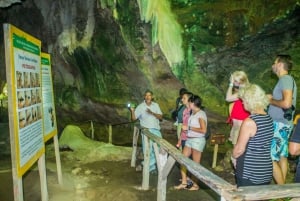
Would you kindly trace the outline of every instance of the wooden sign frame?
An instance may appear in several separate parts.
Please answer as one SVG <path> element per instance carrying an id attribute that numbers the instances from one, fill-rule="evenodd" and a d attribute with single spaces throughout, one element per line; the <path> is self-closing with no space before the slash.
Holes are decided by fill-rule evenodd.
<path id="1" fill-rule="evenodd" d="M 10 24 L 3 24 L 5 48 L 6 69 L 6 73 L 8 96 L 8 109 L 11 150 L 13 185 L 15 201 L 23 201 L 23 190 L 22 177 L 38 159 L 38 164 L 40 175 L 42 198 L 43 201 L 47 201 L 48 197 L 46 177 L 45 158 L 45 148 L 43 134 L 42 100 L 42 99 L 37 100 L 37 94 L 40 94 L 41 90 L 41 41 Z"/>
<path id="2" fill-rule="evenodd" d="M 56 160 L 58 178 L 58 182 L 61 186 L 63 183 L 61 165 L 59 149 L 59 146 L 57 134 L 58 133 L 57 128 L 56 118 L 55 105 L 54 98 L 53 83 L 52 79 L 51 62 L 51 55 L 47 53 L 42 52 L 41 54 L 42 76 L 41 75 L 42 81 L 42 90 L 43 104 L 43 108 L 44 124 L 43 122 L 44 130 L 44 140 L 46 143 L 49 139 L 53 138 Z"/>

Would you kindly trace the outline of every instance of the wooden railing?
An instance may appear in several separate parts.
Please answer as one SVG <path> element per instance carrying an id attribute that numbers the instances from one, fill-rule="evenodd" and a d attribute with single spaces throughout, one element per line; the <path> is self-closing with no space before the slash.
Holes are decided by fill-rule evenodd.
<path id="1" fill-rule="evenodd" d="M 199 164 L 184 156 L 183 154 L 167 141 L 155 135 L 150 133 L 148 129 L 142 128 L 139 126 L 135 126 L 133 136 L 133 148 L 131 166 L 135 168 L 136 160 L 136 155 L 138 138 L 140 134 L 144 135 L 143 141 L 144 145 L 144 155 L 143 176 L 141 190 L 149 190 L 149 172 L 150 146 L 153 146 L 155 153 L 158 169 L 157 199 L 157 201 L 166 201 L 166 191 L 167 177 L 176 161 L 187 168 L 187 170 L 213 190 L 219 195 L 221 201 L 263 200 L 270 199 L 287 198 L 285 197 L 293 198 L 300 197 L 300 184 L 271 185 L 255 186 L 244 187 L 236 188 L 236 186 L 229 183 Z M 166 161 L 159 160 L 166 157 Z"/>
<path id="2" fill-rule="evenodd" d="M 116 126 L 128 124 L 133 124 L 133 122 L 129 121 L 130 122 L 126 122 L 111 124 L 101 124 L 105 126 L 108 132 L 108 143 L 110 144 L 114 143 L 112 141 L 113 137 L 112 128 L 114 126 Z M 94 126 L 94 122 L 98 123 L 98 124 L 100 123 L 92 120 L 89 120 L 85 122 L 90 122 L 90 130 L 91 134 L 90 134 L 91 139 L 95 140 L 94 131 L 95 131 Z"/>

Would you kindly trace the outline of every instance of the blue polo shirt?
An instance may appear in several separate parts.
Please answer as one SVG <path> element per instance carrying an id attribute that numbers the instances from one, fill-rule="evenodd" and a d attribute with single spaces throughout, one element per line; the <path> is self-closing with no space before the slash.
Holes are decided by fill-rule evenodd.
<path id="1" fill-rule="evenodd" d="M 143 103 L 139 104 L 135 110 L 135 114 L 136 118 L 140 120 L 140 125 L 143 127 L 151 129 L 151 128 L 160 130 L 159 119 L 158 119 L 153 115 L 148 113 L 147 111 L 148 107 L 153 113 L 160 114 L 161 116 L 162 112 L 158 104 L 154 102 L 150 102 L 152 103 L 148 106 L 144 101 Z"/>

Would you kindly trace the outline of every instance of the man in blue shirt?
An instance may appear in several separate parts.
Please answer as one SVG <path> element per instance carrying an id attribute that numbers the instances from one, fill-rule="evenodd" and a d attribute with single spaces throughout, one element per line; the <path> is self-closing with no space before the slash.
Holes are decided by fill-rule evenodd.
<path id="1" fill-rule="evenodd" d="M 292 76 L 288 74 L 292 67 L 292 61 L 290 55 L 277 55 L 274 63 L 272 66 L 272 70 L 277 76 L 279 78 L 272 95 L 269 95 L 270 101 L 270 105 L 268 111 L 274 122 L 274 136 L 272 142 L 271 152 L 271 156 L 273 161 L 273 177 L 277 184 L 283 184 L 285 183 L 288 167 L 288 140 L 292 130 L 293 126 L 293 122 L 292 122 L 296 104 L 297 88 L 296 84 Z"/>
<path id="2" fill-rule="evenodd" d="M 162 120 L 162 113 L 160 108 L 158 104 L 157 103 L 152 101 L 153 99 L 153 92 L 147 89 L 144 95 L 144 101 L 137 106 L 136 109 L 132 107 L 130 108 L 131 114 L 131 119 L 134 121 L 138 119 L 139 119 L 141 127 L 148 128 L 151 133 L 160 137 L 162 137 L 160 130 L 160 128 L 159 121 Z M 154 151 L 151 145 L 150 150 L 150 165 L 149 172 L 156 171 L 156 163 Z M 143 146 L 143 151 L 144 149 L 144 144 L 142 144 Z M 143 134 L 142 137 L 144 137 Z"/>

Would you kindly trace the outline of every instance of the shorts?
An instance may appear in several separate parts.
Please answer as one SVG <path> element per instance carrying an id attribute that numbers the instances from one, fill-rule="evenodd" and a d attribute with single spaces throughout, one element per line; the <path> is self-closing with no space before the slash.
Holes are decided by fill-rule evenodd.
<path id="1" fill-rule="evenodd" d="M 230 134 L 230 136 L 229 140 L 233 142 L 232 143 L 234 146 L 237 142 L 237 141 L 239 134 L 240 128 L 243 121 L 241 120 L 233 119 L 233 122 Z"/>
<path id="2" fill-rule="evenodd" d="M 186 142 L 186 141 L 187 140 L 181 140 L 181 143 L 182 151 L 185 146 Z"/>
<path id="3" fill-rule="evenodd" d="M 274 122 L 274 136 L 272 140 L 271 147 L 271 157 L 273 161 L 279 161 L 280 159 L 280 157 L 288 157 L 288 140 L 292 130 L 292 126 L 290 125 L 279 122 Z"/>
<path id="4" fill-rule="evenodd" d="M 185 143 L 185 147 L 189 147 L 198 151 L 203 152 L 206 142 L 205 137 L 196 137 L 194 138 L 188 138 Z"/>

